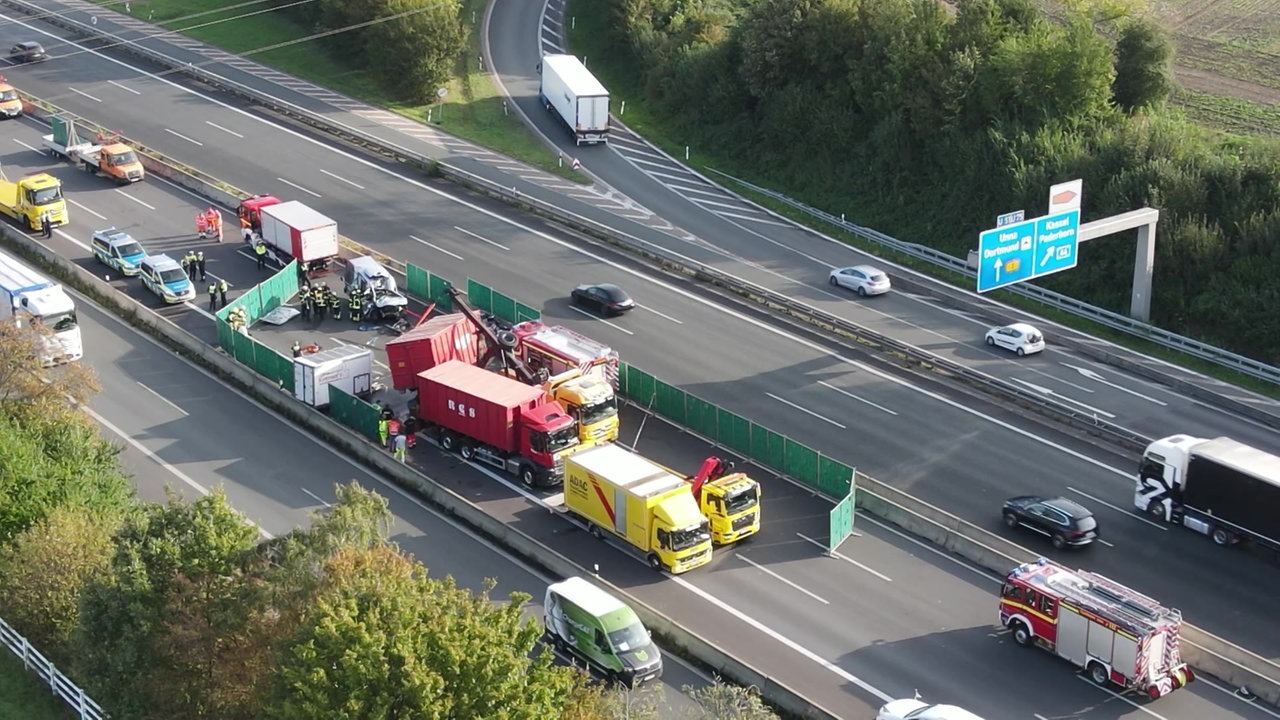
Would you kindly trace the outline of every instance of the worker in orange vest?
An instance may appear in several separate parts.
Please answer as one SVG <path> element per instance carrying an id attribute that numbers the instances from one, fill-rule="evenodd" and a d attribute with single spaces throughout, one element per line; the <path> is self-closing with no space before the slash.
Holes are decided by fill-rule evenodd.
<path id="1" fill-rule="evenodd" d="M 220 212 L 215 208 L 211 206 L 206 212 L 208 220 L 207 225 L 208 233 L 212 236 L 217 238 L 218 242 L 222 242 L 222 217 Z"/>
<path id="2" fill-rule="evenodd" d="M 195 224 L 198 237 L 203 238 L 205 237 L 208 230 L 208 224 L 209 222 L 207 214 L 202 212 L 195 215 Z"/>

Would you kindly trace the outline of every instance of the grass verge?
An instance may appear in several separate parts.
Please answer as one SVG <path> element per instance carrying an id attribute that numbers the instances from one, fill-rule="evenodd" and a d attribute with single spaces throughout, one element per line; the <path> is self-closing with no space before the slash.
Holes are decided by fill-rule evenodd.
<path id="1" fill-rule="evenodd" d="M 629 99 L 623 121 L 651 142 L 678 158 L 684 158 L 686 149 L 673 132 L 663 113 L 652 111 L 643 101 L 643 94 L 636 81 L 641 75 L 638 69 L 598 60 L 617 56 L 609 51 L 608 13 L 601 12 L 606 0 L 571 0 L 568 15 L 576 18 L 569 35 L 571 51 L 578 55 L 593 58 L 592 70 L 611 91 L 616 106 Z M 1280 389 L 1272 384 L 1161 346 L 1008 292 L 997 291 L 990 295 L 1001 302 L 1134 350 L 1280 400 Z M 774 199 L 734 186 L 735 191 L 786 217 L 838 239 L 866 253 L 909 268 L 959 287 L 972 288 L 972 279 L 887 248 L 824 223 Z M 769 179 L 731 157 L 718 157 L 689 148 L 689 164 L 705 171 L 713 167 L 764 187 L 771 186 Z"/>
<path id="2" fill-rule="evenodd" d="M 528 129 L 514 111 L 508 112 L 506 103 L 490 75 L 481 68 L 481 30 L 486 0 L 463 0 L 463 16 L 470 26 L 469 46 L 459 59 L 444 101 L 427 105 L 410 105 L 387 95 L 366 72 L 339 59 L 312 41 L 287 44 L 314 33 L 311 29 L 278 10 L 234 0 L 134 0 L 128 4 L 131 15 L 185 35 L 367 103 L 387 109 L 488 148 L 577 183 L 587 182 L 581 174 L 559 165 L 556 154 Z M 123 13 L 126 4 L 119 0 L 93 0 Z"/>
<path id="3" fill-rule="evenodd" d="M 0 718 L 6 718 L 28 720 L 68 720 L 73 716 L 69 709 L 51 694 L 51 690 L 40 682 L 37 677 L 23 667 L 22 663 L 6 648 L 0 648 L 0 713 Z"/>

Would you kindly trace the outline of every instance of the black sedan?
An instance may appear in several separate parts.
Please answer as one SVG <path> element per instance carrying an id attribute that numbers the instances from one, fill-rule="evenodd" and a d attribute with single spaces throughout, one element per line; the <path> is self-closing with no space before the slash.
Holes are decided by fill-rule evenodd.
<path id="1" fill-rule="evenodd" d="M 572 301 L 577 305 L 595 310 L 605 316 L 616 316 L 630 311 L 635 307 L 635 303 L 626 292 L 615 284 L 580 285 L 572 290 L 571 297 Z"/>
<path id="2" fill-rule="evenodd" d="M 1061 497 L 1048 499 L 1036 496 L 1022 496 L 1011 498 L 1005 502 L 1002 510 L 1004 521 L 1010 528 L 1025 528 L 1048 537 L 1056 549 L 1086 546 L 1098 538 L 1098 524 L 1091 512 L 1076 502 Z"/>
<path id="3" fill-rule="evenodd" d="M 32 41 L 25 41 L 15 44 L 11 49 L 9 55 L 12 62 L 19 63 L 43 61 L 47 58 L 46 51 L 40 43 Z"/>

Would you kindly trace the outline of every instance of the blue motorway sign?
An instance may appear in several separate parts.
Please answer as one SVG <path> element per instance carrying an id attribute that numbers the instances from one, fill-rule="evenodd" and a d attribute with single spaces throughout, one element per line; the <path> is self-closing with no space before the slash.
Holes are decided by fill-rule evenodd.
<path id="1" fill-rule="evenodd" d="M 980 234 L 979 251 L 978 292 L 985 292 L 1075 267 L 1078 259 L 1078 243 L 1079 209 L 1003 226 Z"/>

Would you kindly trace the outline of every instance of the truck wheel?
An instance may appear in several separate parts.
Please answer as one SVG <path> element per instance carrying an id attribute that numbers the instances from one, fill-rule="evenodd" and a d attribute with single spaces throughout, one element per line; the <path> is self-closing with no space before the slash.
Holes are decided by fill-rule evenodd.
<path id="1" fill-rule="evenodd" d="M 1216 527 L 1211 530 L 1211 539 L 1216 545 L 1223 546 L 1227 546 L 1233 543 L 1234 537 L 1231 532 L 1223 528 Z"/>
<path id="2" fill-rule="evenodd" d="M 520 469 L 520 479 L 523 485 L 530 488 L 534 487 L 536 484 L 537 476 L 534 470 L 531 466 L 525 465 Z"/>
<path id="3" fill-rule="evenodd" d="M 459 447 L 459 453 L 464 460 L 470 461 L 474 459 L 476 454 L 474 449 L 470 444 L 464 443 Z"/>
<path id="4" fill-rule="evenodd" d="M 658 555 L 654 553 L 650 553 L 647 558 L 649 566 L 656 571 L 662 572 L 665 569 Z"/>
<path id="5" fill-rule="evenodd" d="M 450 452 L 456 451 L 457 445 L 457 441 L 455 436 L 450 433 L 446 432 L 441 434 L 440 439 L 440 444 L 443 449 Z"/>
<path id="6" fill-rule="evenodd" d="M 1095 661 L 1090 663 L 1088 667 L 1088 673 L 1091 680 L 1096 684 L 1103 687 L 1107 687 L 1110 683 L 1110 674 L 1103 664 Z"/>
<path id="7" fill-rule="evenodd" d="M 1033 638 L 1028 628 L 1020 621 L 1014 620 L 1009 623 L 1009 628 L 1015 643 L 1022 647 L 1027 647 L 1031 645 Z"/>
<path id="8" fill-rule="evenodd" d="M 591 523 L 588 529 L 591 536 L 598 540 L 603 540 L 603 534 L 601 529 L 597 524 Z"/>
<path id="9" fill-rule="evenodd" d="M 1163 522 L 1165 519 L 1165 513 L 1163 505 L 1159 500 L 1154 499 L 1148 502 L 1147 512 L 1150 516 Z"/>

